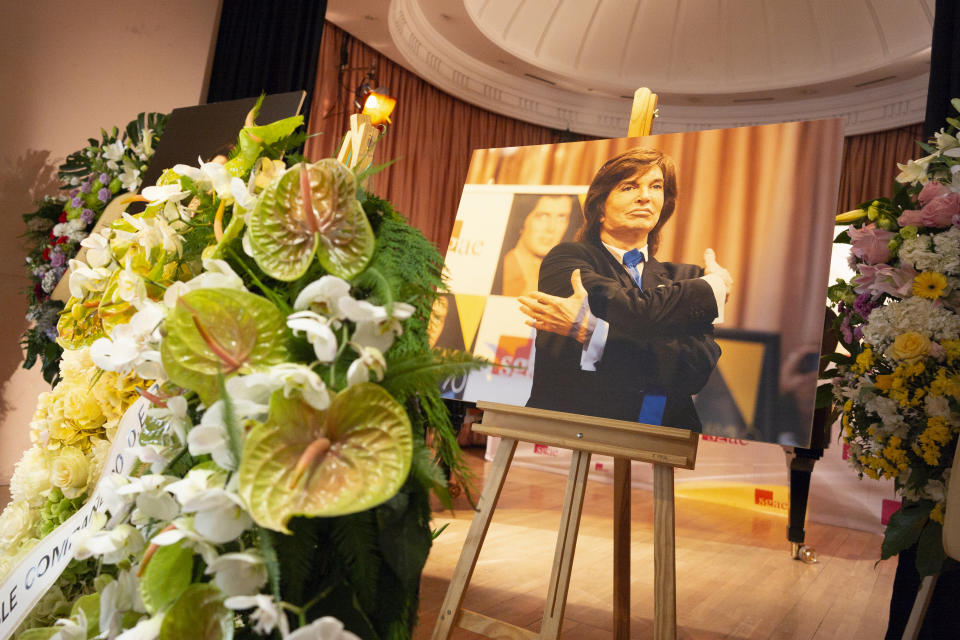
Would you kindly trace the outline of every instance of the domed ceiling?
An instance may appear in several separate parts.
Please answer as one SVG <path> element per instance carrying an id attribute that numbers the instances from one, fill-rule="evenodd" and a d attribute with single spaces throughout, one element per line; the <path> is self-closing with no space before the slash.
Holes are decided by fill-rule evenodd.
<path id="1" fill-rule="evenodd" d="M 654 124 L 655 133 L 832 117 L 844 117 L 848 134 L 886 129 L 924 120 L 935 0 L 328 0 L 326 18 L 439 88 L 486 109 L 553 128 L 608 137 L 625 135 L 634 90 L 644 85 L 659 95 L 659 117 Z"/>

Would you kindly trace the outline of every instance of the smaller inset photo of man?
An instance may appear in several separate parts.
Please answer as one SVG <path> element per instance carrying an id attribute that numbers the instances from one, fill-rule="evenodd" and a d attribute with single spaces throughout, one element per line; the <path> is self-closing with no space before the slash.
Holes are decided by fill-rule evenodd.
<path id="1" fill-rule="evenodd" d="M 562 242 L 572 241 L 583 220 L 581 204 L 578 195 L 522 193 L 514 195 L 497 268 L 490 294 L 515 297 L 537 290 L 538 274 L 543 257 L 554 247 Z"/>

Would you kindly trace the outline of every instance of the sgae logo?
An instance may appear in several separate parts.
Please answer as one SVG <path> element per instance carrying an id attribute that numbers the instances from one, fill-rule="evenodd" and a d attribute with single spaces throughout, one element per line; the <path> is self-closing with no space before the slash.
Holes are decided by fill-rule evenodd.
<path id="1" fill-rule="evenodd" d="M 512 377 L 519 376 L 532 377 L 532 370 L 530 366 L 530 358 L 533 341 L 530 337 L 500 336 L 495 355 L 495 363 L 502 366 L 494 366 L 492 370 L 493 375 Z"/>
<path id="2" fill-rule="evenodd" d="M 789 510 L 789 505 L 785 502 L 774 500 L 773 491 L 756 488 L 755 491 L 755 504 L 780 510 Z"/>
<path id="3" fill-rule="evenodd" d="M 461 238 L 461 234 L 463 225 L 463 220 L 456 220 L 454 224 L 448 248 L 448 253 L 460 255 L 467 255 L 478 256 L 482 254 L 484 246 L 484 241 L 480 239 Z"/>

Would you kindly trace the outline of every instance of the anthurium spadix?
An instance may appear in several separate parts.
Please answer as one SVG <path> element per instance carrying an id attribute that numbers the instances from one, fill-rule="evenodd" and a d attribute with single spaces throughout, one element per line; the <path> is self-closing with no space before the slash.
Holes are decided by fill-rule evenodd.
<path id="1" fill-rule="evenodd" d="M 170 380 L 176 384 L 197 391 L 202 401 L 209 407 L 219 396 L 218 376 L 249 372 L 253 367 L 267 367 L 287 361 L 285 316 L 267 299 L 249 292 L 222 288 L 193 290 L 181 296 L 167 317 L 165 324 L 166 336 L 161 347 L 162 362 Z"/>
<path id="2" fill-rule="evenodd" d="M 330 274 L 347 279 L 354 277 L 366 268 L 374 249 L 375 237 L 360 203 L 356 199 L 356 179 L 352 171 L 335 159 L 327 158 L 313 164 L 297 164 L 290 168 L 264 190 L 250 217 L 246 238 L 251 253 L 260 268 L 270 276 L 283 281 L 294 281 L 305 273 L 316 255 L 322 265 Z"/>
<path id="3" fill-rule="evenodd" d="M 328 410 L 316 410 L 295 393 L 285 396 L 281 389 L 273 393 L 267 422 L 252 427 L 247 437 L 238 473 L 239 481 L 238 492 L 259 525 L 289 534 L 286 524 L 292 516 L 338 516 L 366 510 L 391 498 L 402 486 L 409 472 L 412 455 L 412 437 L 410 421 L 404 408 L 379 385 L 361 382 L 332 397 Z"/>

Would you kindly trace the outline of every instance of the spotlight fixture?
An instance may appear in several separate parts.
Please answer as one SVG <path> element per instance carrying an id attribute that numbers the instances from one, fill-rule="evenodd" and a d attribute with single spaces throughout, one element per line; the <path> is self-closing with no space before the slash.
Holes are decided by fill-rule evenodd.
<path id="1" fill-rule="evenodd" d="M 364 99 L 361 114 L 368 115 L 371 119 L 371 123 L 375 126 L 391 123 L 390 117 L 396 105 L 397 100 L 389 95 L 389 90 L 385 87 L 380 86 L 375 90 L 368 91 Z"/>

